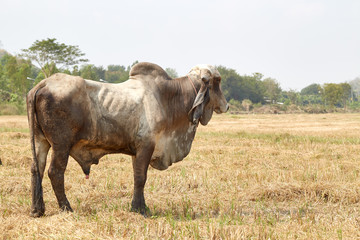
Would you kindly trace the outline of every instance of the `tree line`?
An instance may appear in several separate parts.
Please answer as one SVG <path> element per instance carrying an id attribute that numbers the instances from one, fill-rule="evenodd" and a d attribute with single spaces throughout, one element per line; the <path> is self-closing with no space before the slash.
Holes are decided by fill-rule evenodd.
<path id="1" fill-rule="evenodd" d="M 24 105 L 24 99 L 28 91 L 37 83 L 43 79 L 55 73 L 60 72 L 83 77 L 83 78 L 112 83 L 119 83 L 127 80 L 129 76 L 129 72 L 131 68 L 137 61 L 128 66 L 120 65 L 96 66 L 92 64 L 87 64 L 88 59 L 84 58 L 85 54 L 80 51 L 79 47 L 57 42 L 53 37 L 48 39 L 35 41 L 29 48 L 23 49 L 21 54 L 14 56 L 8 53 L 4 50 L 0 48 L 0 98 L 2 103 L 13 103 L 19 106 Z M 287 91 L 282 90 L 279 82 L 275 79 L 269 77 L 265 78 L 263 74 L 259 73 L 254 73 L 251 75 L 241 75 L 233 69 L 222 66 L 217 66 L 222 78 L 222 88 L 225 96 L 234 109 L 242 109 L 248 111 L 254 107 L 266 104 L 281 105 L 284 109 L 287 106 L 321 106 L 328 109 L 354 107 L 360 108 L 357 94 L 349 83 L 342 83 L 338 84 L 332 83 L 321 85 L 314 83 L 304 88 L 299 92 L 293 90 Z M 174 78 L 179 76 L 174 68 L 166 68 L 167 73 Z M 354 84 L 359 85 L 358 80 Z"/>
<path id="2" fill-rule="evenodd" d="M 314 83 L 304 88 L 299 92 L 292 90 L 285 91 L 281 89 L 280 85 L 275 78 L 266 78 L 260 73 L 255 73 L 251 75 L 239 75 L 234 69 L 230 69 L 219 65 L 218 69 L 223 79 L 222 86 L 226 99 L 233 105 L 238 107 L 247 108 L 246 105 L 254 106 L 253 105 L 273 104 L 282 105 L 285 110 L 287 106 L 293 105 L 303 107 L 313 106 L 318 107 L 322 106 L 324 111 L 332 111 L 336 108 L 346 108 L 349 106 L 353 108 L 357 108 L 360 106 L 357 92 L 355 92 L 349 83 L 327 83 L 323 85 Z"/>

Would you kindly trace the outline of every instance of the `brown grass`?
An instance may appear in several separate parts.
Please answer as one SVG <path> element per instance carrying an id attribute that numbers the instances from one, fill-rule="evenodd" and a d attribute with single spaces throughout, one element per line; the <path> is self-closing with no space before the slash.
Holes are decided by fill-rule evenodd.
<path id="1" fill-rule="evenodd" d="M 360 114 L 300 115 L 216 115 L 207 127 L 200 127 L 189 156 L 183 161 L 175 164 L 165 171 L 150 169 L 145 190 L 146 202 L 154 215 L 149 219 L 129 211 L 132 194 L 132 169 L 129 157 L 122 155 L 109 155 L 100 160 L 99 166 L 93 165 L 89 180 L 85 180 L 81 169 L 74 160 L 70 159 L 65 178 L 66 193 L 75 212 L 69 213 L 60 212 L 47 175 L 43 180 L 46 216 L 39 219 L 29 218 L 29 211 L 31 202 L 30 183 L 30 172 L 31 156 L 26 116 L 0 117 L 0 158 L 3 164 L 0 168 L 0 239 L 210 239 L 360 239 Z"/>

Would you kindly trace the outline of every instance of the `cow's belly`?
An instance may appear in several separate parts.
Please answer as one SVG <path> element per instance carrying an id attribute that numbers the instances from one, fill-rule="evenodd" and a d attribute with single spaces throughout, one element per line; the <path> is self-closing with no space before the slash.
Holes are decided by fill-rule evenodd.
<path id="1" fill-rule="evenodd" d="M 99 163 L 99 159 L 105 155 L 115 153 L 123 153 L 129 155 L 133 155 L 133 153 L 129 146 L 125 144 L 121 144 L 115 145 L 107 144 L 104 142 L 100 144 L 95 142 L 83 139 L 79 141 L 72 147 L 70 151 L 70 155 L 77 161 L 82 168 L 85 174 L 89 174 L 91 165 Z"/>
<path id="2" fill-rule="evenodd" d="M 122 153 L 130 155 L 134 155 L 133 154 L 129 146 L 129 145 L 122 143 L 124 144 L 107 144 L 104 142 L 100 144 L 86 140 L 80 140 L 79 142 L 74 145 L 71 149 L 70 154 L 73 157 L 78 161 L 85 162 L 90 162 L 93 164 L 97 164 L 100 158 L 105 155 L 107 154 L 118 153 Z"/>

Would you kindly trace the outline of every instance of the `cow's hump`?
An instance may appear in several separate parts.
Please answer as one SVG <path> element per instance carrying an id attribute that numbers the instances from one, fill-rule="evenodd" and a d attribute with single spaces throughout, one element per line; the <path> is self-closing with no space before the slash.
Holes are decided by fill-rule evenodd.
<path id="1" fill-rule="evenodd" d="M 138 75 L 142 75 L 151 76 L 155 78 L 160 77 L 167 80 L 171 80 L 171 76 L 170 78 L 164 69 L 163 69 L 159 66 L 155 64 L 146 62 L 142 62 L 135 65 L 131 68 L 130 73 L 129 72 L 130 77 L 134 77 Z"/>

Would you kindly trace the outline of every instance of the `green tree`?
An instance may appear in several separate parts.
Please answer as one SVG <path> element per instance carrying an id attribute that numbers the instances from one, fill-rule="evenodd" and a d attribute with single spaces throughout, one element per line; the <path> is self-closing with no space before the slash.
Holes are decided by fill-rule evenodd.
<path id="1" fill-rule="evenodd" d="M 321 94 L 322 89 L 320 85 L 315 83 L 310 85 L 309 85 L 301 90 L 300 92 L 299 103 L 301 105 L 318 104 L 322 104 L 323 100 Z"/>
<path id="2" fill-rule="evenodd" d="M 3 49 L 0 49 L 0 58 L 4 57 L 3 56 L 8 54 L 8 52 Z"/>
<path id="3" fill-rule="evenodd" d="M 299 93 L 294 90 L 291 90 L 287 91 L 283 91 L 281 92 L 281 96 L 279 100 L 285 104 L 288 105 L 292 104 L 297 105 L 299 101 Z"/>
<path id="4" fill-rule="evenodd" d="M 30 62 L 23 59 L 18 58 L 9 54 L 6 54 L 1 58 L 0 63 L 1 68 L 0 81 L 0 85 L 1 89 L 20 96 L 24 97 L 26 93 L 30 87 L 30 83 L 26 77 L 31 76 L 31 66 Z"/>
<path id="5" fill-rule="evenodd" d="M 4 75 L 3 70 L 3 65 L 0 64 L 0 89 L 5 89 L 5 78 L 2 76 Z"/>
<path id="6" fill-rule="evenodd" d="M 243 99 L 248 99 L 250 100 L 254 103 L 260 103 L 264 102 L 264 98 L 265 90 L 262 80 L 263 75 L 259 73 L 255 73 L 251 76 L 245 75 L 239 77 L 242 79 L 240 87 L 242 88 L 242 93 Z"/>
<path id="7" fill-rule="evenodd" d="M 349 82 L 350 85 L 352 89 L 352 93 L 353 97 L 352 95 L 353 100 L 358 99 L 359 99 L 360 93 L 360 77 L 358 77 L 353 80 Z"/>
<path id="8" fill-rule="evenodd" d="M 255 72 L 254 74 L 253 72 L 253 76 L 256 81 L 261 81 L 263 79 L 264 75 L 258 72 Z"/>
<path id="9" fill-rule="evenodd" d="M 109 65 L 107 70 L 105 73 L 105 80 L 112 83 L 119 83 L 125 81 L 129 78 L 129 72 L 130 68 L 128 67 L 127 69 L 125 66 L 119 65 Z"/>
<path id="10" fill-rule="evenodd" d="M 166 68 L 165 70 L 170 77 L 173 78 L 178 78 L 178 74 L 176 70 L 173 68 Z"/>
<path id="11" fill-rule="evenodd" d="M 351 95 L 352 89 L 350 85 L 351 84 L 345 83 L 340 83 L 339 85 L 341 86 L 343 93 L 342 91 L 342 96 L 343 106 L 346 110 L 347 104 L 347 100 L 348 102 L 351 98 Z"/>
<path id="12" fill-rule="evenodd" d="M 83 77 L 85 79 L 89 79 L 99 81 L 100 79 L 99 75 L 97 73 L 95 65 L 89 64 L 87 65 L 82 66 L 80 71 L 81 73 L 81 77 Z"/>
<path id="13" fill-rule="evenodd" d="M 98 77 L 103 80 L 105 79 L 105 75 L 106 71 L 103 66 L 94 66 L 94 69 Z"/>
<path id="14" fill-rule="evenodd" d="M 221 86 L 222 86 L 223 93 L 228 102 L 232 99 L 239 100 L 241 100 L 245 98 L 241 98 L 240 89 L 239 90 L 240 82 L 241 82 L 240 77 L 236 72 L 234 69 L 230 69 L 223 66 L 218 66 L 217 68 L 222 78 L 222 82 Z"/>
<path id="15" fill-rule="evenodd" d="M 326 83 L 323 88 L 322 91 L 323 94 L 322 94 L 325 104 L 331 107 L 332 108 L 334 108 L 336 104 L 338 104 L 342 99 L 344 93 L 343 92 L 343 87 L 342 89 L 341 85 L 332 83 Z"/>
<path id="16" fill-rule="evenodd" d="M 10 92 L 15 93 L 16 91 L 14 82 L 15 82 L 16 75 L 17 71 L 17 62 L 16 57 L 8 54 L 2 58 L 2 62 L 4 63 L 4 76 L 3 74 L 5 85 L 5 90 L 9 91 Z"/>
<path id="17" fill-rule="evenodd" d="M 73 66 L 73 71 L 72 69 L 71 75 L 78 76 L 80 76 L 80 71 L 78 65 L 74 65 L 76 66 Z"/>
<path id="18" fill-rule="evenodd" d="M 267 78 L 263 80 L 263 82 L 265 90 L 265 97 L 267 97 L 270 102 L 273 103 L 277 101 L 280 95 L 281 91 L 280 85 L 275 79 L 271 78 Z"/>
<path id="19" fill-rule="evenodd" d="M 22 97 L 25 97 L 29 89 L 30 91 L 31 86 L 31 82 L 28 80 L 28 76 L 32 75 L 31 74 L 31 63 L 24 60 L 23 59 L 19 59 L 17 65 L 17 71 L 12 82 L 11 83 L 12 88 L 16 90 L 14 92 L 18 95 Z"/>
<path id="20" fill-rule="evenodd" d="M 36 62 L 39 66 L 46 79 L 47 78 L 54 73 L 57 67 L 58 69 L 70 66 L 75 65 L 81 62 L 86 62 L 89 60 L 81 58 L 86 54 L 81 52 L 77 46 L 67 45 L 63 43 L 58 43 L 55 38 L 47 38 L 49 39 L 38 41 L 40 40 L 35 41 L 28 49 L 22 49 L 23 53 L 21 55 L 31 60 Z"/>
<path id="21" fill-rule="evenodd" d="M 227 68 L 222 66 L 218 66 L 217 68 L 220 73 L 222 77 L 222 87 L 225 98 L 229 101 L 232 99 L 236 100 L 240 102 L 245 99 L 249 99 L 254 103 L 259 103 L 264 101 L 264 88 L 262 80 L 263 75 L 259 73 L 255 73 L 251 76 L 246 75 L 242 76 L 237 73 L 234 69 Z"/>
<path id="22" fill-rule="evenodd" d="M 320 91 L 321 87 L 319 84 L 314 84 L 316 83 L 312 84 L 302 89 L 300 92 L 301 95 L 320 95 Z"/>

